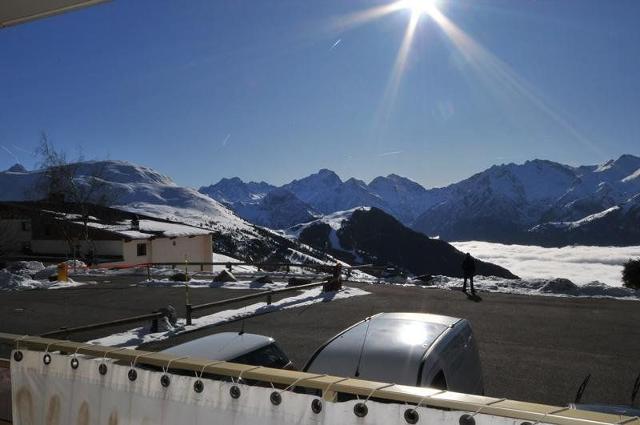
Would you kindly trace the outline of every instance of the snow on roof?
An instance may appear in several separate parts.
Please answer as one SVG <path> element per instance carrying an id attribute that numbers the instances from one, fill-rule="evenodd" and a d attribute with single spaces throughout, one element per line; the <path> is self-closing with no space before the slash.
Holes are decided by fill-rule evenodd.
<path id="1" fill-rule="evenodd" d="M 211 233 L 210 231 L 178 223 L 165 222 L 147 219 L 140 219 L 138 229 L 134 229 L 130 220 L 124 220 L 113 223 L 104 223 L 90 216 L 87 226 L 94 229 L 106 231 L 123 237 L 129 239 L 148 239 L 156 237 L 181 237 L 207 235 Z M 76 214 L 67 214 L 57 217 L 80 225 L 84 225 Z"/>

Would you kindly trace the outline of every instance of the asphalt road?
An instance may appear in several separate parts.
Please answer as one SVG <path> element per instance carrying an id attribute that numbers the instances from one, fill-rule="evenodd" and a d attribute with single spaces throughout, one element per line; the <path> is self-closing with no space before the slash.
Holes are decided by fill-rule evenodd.
<path id="1" fill-rule="evenodd" d="M 11 333 L 36 335 L 66 327 L 74 327 L 113 320 L 150 313 L 171 304 L 176 310 L 179 317 L 185 317 L 185 289 L 181 287 L 154 287 L 136 286 L 135 282 L 142 278 L 116 276 L 118 277 L 73 277 L 79 281 L 93 281 L 98 283 L 66 289 L 0 292 L 0 330 Z M 221 300 L 259 292 L 259 290 L 191 288 L 189 292 L 192 305 Z M 144 325 L 140 323 L 100 329 L 69 335 L 69 339 L 77 341 L 86 341 Z M 193 313 L 194 317 L 209 314 L 218 310 L 206 310 Z M 274 301 L 292 295 L 292 292 L 273 297 Z M 234 304 L 224 308 L 236 308 L 244 304 Z"/>
<path id="2" fill-rule="evenodd" d="M 587 372 L 593 375 L 582 401 L 628 404 L 634 380 L 640 370 L 637 354 L 640 350 L 638 326 L 640 322 L 640 303 L 631 301 L 524 296 L 500 294 L 481 294 L 483 301 L 477 302 L 469 301 L 463 293 L 427 288 L 356 284 L 372 294 L 267 314 L 245 320 L 245 331 L 273 336 L 300 368 L 318 346 L 344 328 L 372 314 L 384 311 L 428 312 L 466 318 L 470 320 L 478 340 L 487 395 L 560 405 L 573 401 L 578 387 Z M 180 288 L 150 288 L 130 287 L 128 280 L 75 289 L 1 293 L 0 331 L 34 334 L 62 326 L 78 325 L 145 313 L 168 304 L 180 307 L 184 299 L 184 290 Z M 236 322 L 178 336 L 170 340 L 143 347 L 147 349 L 160 349 L 211 333 L 239 329 L 240 323 Z M 249 293 L 243 290 L 213 289 L 195 289 L 191 291 L 193 303 L 216 300 Z M 78 340 L 86 340 L 118 331 L 111 329 L 73 336 Z"/>

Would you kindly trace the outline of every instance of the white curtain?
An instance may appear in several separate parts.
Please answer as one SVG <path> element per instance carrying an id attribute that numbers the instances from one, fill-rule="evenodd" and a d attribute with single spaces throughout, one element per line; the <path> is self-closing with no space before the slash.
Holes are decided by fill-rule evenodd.
<path id="1" fill-rule="evenodd" d="M 169 375 L 169 386 L 162 386 L 161 379 L 164 373 L 135 368 L 135 380 L 130 379 L 131 365 L 118 365 L 108 360 L 53 354 L 48 354 L 46 365 L 44 352 L 22 350 L 19 356 L 12 355 L 11 365 L 13 420 L 15 425 L 87 425 L 91 424 L 118 425 L 210 425 L 214 424 L 235 425 L 339 424 L 343 425 L 360 424 L 406 424 L 405 411 L 412 406 L 394 403 L 366 402 L 367 414 L 361 418 L 354 414 L 354 406 L 359 400 L 336 403 L 321 400 L 321 410 L 311 408 L 317 397 L 268 388 L 201 379 L 201 393 L 195 390 L 196 376 Z M 441 425 L 458 425 L 462 412 L 445 411 L 420 407 L 418 424 Z M 474 418 L 477 425 L 519 425 L 522 421 L 477 414 Z M 280 394 L 280 404 L 274 404 L 271 399 L 274 392 Z"/>

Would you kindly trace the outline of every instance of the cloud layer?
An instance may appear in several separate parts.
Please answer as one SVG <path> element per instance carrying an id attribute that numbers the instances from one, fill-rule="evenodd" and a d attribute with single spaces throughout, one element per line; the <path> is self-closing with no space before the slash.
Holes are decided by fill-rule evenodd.
<path id="1" fill-rule="evenodd" d="M 557 248 L 546 248 L 537 246 L 509 245 L 487 242 L 470 241 L 452 243 L 455 247 L 464 252 L 469 252 L 477 258 L 498 264 L 508 269 L 519 276 L 526 279 L 541 278 L 567 278 L 580 285 L 594 281 L 598 281 L 611 286 L 622 286 L 621 275 L 623 264 L 631 258 L 640 258 L 640 246 L 622 247 L 572 246 Z"/>

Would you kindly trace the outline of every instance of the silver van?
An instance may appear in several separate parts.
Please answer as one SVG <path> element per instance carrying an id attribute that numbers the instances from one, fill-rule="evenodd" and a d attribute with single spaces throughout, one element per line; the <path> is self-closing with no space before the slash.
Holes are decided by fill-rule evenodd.
<path id="1" fill-rule="evenodd" d="M 430 387 L 471 394 L 484 394 L 481 365 L 475 339 L 468 320 L 439 315 L 416 313 L 379 313 L 360 322 L 343 331 L 321 346 L 310 358 L 303 370 L 307 372 L 353 377 L 377 381 L 416 386 Z"/>

